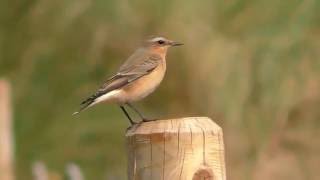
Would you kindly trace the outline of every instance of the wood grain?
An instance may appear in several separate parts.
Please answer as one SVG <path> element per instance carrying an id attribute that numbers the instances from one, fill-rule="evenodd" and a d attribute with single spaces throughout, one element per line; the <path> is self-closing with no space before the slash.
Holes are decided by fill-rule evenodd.
<path id="1" fill-rule="evenodd" d="M 226 180 L 225 170 L 224 149 L 222 129 L 210 119 L 206 117 L 189 117 L 185 118 L 151 121 L 135 125 L 127 130 L 126 137 L 127 141 L 128 165 L 128 179 L 131 180 L 216 180 Z"/>

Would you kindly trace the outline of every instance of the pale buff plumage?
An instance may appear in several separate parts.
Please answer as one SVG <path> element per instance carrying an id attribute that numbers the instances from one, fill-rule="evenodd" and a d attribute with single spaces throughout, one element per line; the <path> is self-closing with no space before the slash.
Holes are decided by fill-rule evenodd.
<path id="1" fill-rule="evenodd" d="M 137 49 L 120 68 L 117 74 L 108 79 L 106 83 L 93 95 L 88 98 L 82 102 L 82 107 L 79 112 L 75 112 L 75 114 L 94 105 L 104 102 L 105 103 L 116 103 L 120 105 L 122 109 L 128 117 L 131 123 L 134 123 L 128 115 L 123 106 L 124 104 L 128 105 L 138 112 L 141 117 L 143 116 L 129 103 L 140 100 L 152 93 L 162 81 L 166 71 L 166 56 L 168 48 L 172 46 L 182 45 L 181 43 L 177 43 L 166 39 L 162 37 L 158 37 L 145 41 L 144 45 Z"/>
<path id="2" fill-rule="evenodd" d="M 107 103 L 114 102 L 119 104 L 123 104 L 138 101 L 142 99 L 152 93 L 157 87 L 161 82 L 165 74 L 166 70 L 166 64 L 164 59 L 151 73 L 138 79 L 132 83 L 128 84 L 123 87 L 122 88 L 111 91 L 102 96 L 98 98 L 97 99 L 94 103 L 90 104 L 90 106 L 92 106 L 99 103 Z"/>

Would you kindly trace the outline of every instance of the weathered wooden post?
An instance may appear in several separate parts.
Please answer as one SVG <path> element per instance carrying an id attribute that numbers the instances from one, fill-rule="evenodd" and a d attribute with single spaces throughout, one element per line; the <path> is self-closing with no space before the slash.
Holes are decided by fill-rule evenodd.
<path id="1" fill-rule="evenodd" d="M 135 125 L 127 130 L 126 136 L 127 140 L 128 160 L 128 179 L 131 180 L 226 180 L 224 153 L 224 146 L 222 129 L 210 119 L 205 117 L 190 117 L 185 118 L 162 120 L 147 122 Z"/>
<path id="2" fill-rule="evenodd" d="M 0 79 L 0 180 L 12 180 L 14 179 L 13 170 L 13 150 L 12 125 L 11 111 L 10 96 L 10 86 L 8 82 Z"/>

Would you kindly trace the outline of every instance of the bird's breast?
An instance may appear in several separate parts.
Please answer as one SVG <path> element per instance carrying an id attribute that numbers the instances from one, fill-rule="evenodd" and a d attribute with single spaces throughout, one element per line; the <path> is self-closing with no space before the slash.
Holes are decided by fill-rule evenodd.
<path id="1" fill-rule="evenodd" d="M 147 96 L 155 90 L 155 89 L 161 82 L 162 81 L 166 71 L 166 65 L 165 61 L 161 61 L 163 62 L 157 66 L 153 71 L 146 75 L 142 77 L 127 85 L 123 88 L 123 101 L 128 102 L 137 101 Z"/>

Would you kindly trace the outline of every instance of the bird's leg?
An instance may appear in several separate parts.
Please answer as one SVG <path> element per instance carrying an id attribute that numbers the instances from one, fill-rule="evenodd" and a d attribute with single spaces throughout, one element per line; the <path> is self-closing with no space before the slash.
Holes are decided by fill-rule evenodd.
<path id="1" fill-rule="evenodd" d="M 135 122 L 131 119 L 131 118 L 128 113 L 123 106 L 120 106 L 120 107 L 126 116 L 129 120 L 132 126 L 133 125 L 137 123 Z"/>
<path id="2" fill-rule="evenodd" d="M 143 122 L 154 121 L 158 119 L 149 119 L 144 117 L 132 104 L 128 103 L 126 104 L 135 111 L 139 116 L 142 120 Z"/>
<path id="3" fill-rule="evenodd" d="M 142 120 L 147 119 L 145 118 L 144 117 L 132 104 L 128 103 L 126 103 L 127 105 L 137 113 Z"/>

